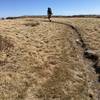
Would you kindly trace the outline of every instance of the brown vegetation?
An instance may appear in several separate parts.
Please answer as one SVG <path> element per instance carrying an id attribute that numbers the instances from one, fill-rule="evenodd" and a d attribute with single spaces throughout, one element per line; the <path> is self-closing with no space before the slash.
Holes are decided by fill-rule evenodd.
<path id="1" fill-rule="evenodd" d="M 99 22 L 100 24 L 100 19 L 94 18 L 74 18 L 54 18 L 53 17 L 52 22 L 48 22 L 48 20 L 47 19 L 37 18 L 24 18 L 22 19 L 6 20 L 0 21 L 0 63 L 1 63 L 2 60 L 5 64 L 0 64 L 0 95 L 0 100 L 99 100 L 99 95 L 100 85 L 98 81 L 97 82 L 98 76 L 97 78 L 98 74 L 96 74 L 94 70 L 91 66 L 92 62 L 85 58 L 83 56 L 84 51 L 82 47 L 78 44 L 77 44 L 76 40 L 79 39 L 79 35 L 71 26 L 79 27 L 78 28 L 78 30 L 86 46 L 96 52 L 99 58 L 100 56 L 100 49 L 99 51 L 100 45 L 100 27 Z"/>

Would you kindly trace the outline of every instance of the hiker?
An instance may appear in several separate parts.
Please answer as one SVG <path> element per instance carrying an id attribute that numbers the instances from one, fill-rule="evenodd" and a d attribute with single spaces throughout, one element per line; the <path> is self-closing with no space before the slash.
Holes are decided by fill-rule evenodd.
<path id="1" fill-rule="evenodd" d="M 51 18 L 50 20 L 52 13 L 52 12 L 51 8 L 48 7 L 47 13 L 49 21 L 51 22 Z"/>

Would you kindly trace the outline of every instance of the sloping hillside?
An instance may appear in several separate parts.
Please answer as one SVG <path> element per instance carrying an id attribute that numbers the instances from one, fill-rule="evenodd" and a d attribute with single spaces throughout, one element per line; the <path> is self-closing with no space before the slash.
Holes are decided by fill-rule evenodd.
<path id="1" fill-rule="evenodd" d="M 100 19 L 75 19 L 57 18 L 53 19 L 53 22 L 49 23 L 46 19 L 38 18 L 24 18 L 26 19 L 6 20 L 0 21 L 0 100 L 99 100 L 99 87 L 98 79 L 97 75 L 94 70 L 91 66 L 92 62 L 82 56 L 84 51 L 83 48 L 75 41 L 80 38 L 79 37 L 77 33 L 75 31 L 70 25 L 75 26 L 77 26 L 80 30 L 82 37 L 87 45 L 88 46 L 100 55 L 100 49 L 99 51 L 100 46 L 99 41 L 100 43 L 100 32 L 98 23 L 100 22 Z"/>

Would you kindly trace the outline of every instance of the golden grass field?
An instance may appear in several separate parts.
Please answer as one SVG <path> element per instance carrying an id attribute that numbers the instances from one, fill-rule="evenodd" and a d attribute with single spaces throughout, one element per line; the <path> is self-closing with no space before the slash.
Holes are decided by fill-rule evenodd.
<path id="1" fill-rule="evenodd" d="M 48 22 L 48 20 L 43 18 L 22 18 L 24 19 L 6 20 L 1 20 L 0 23 L 0 100 L 100 100 L 99 96 L 100 94 L 100 84 L 97 80 L 97 75 L 91 65 L 93 63 L 83 57 L 83 49 L 75 42 L 78 38 L 78 36 L 71 27 L 67 25 L 67 24 L 75 26 L 79 28 L 81 32 L 81 35 L 84 41 L 87 45 L 87 46 L 93 50 L 100 56 L 100 19 L 94 18 L 52 18 L 53 22 Z"/>

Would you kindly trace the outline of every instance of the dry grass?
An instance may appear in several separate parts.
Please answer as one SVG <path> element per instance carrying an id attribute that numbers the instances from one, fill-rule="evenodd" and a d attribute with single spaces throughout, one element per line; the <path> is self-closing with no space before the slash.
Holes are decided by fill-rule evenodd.
<path id="1" fill-rule="evenodd" d="M 97 99 L 96 94 L 93 89 L 97 90 L 96 89 L 96 88 L 91 89 L 91 86 L 89 86 L 89 81 L 90 81 L 96 78 L 95 77 L 93 73 L 92 73 L 88 70 L 89 66 L 88 62 L 84 60 L 82 56 L 83 52 L 82 48 L 78 45 L 77 44 L 75 40 L 79 38 L 78 37 L 70 27 L 66 25 L 58 23 L 45 21 L 40 18 L 33 18 L 29 19 L 25 18 L 27 19 L 5 20 L 0 22 L 0 56 L 0 61 L 6 61 L 6 63 L 4 64 L 0 64 L 0 100 L 92 100 L 89 96 L 91 92 L 93 96 L 93 100 Z M 79 26 L 85 31 L 86 31 L 84 24 L 85 26 L 86 24 L 88 28 L 87 32 L 83 34 L 82 35 L 87 44 L 92 48 L 93 48 L 97 50 L 99 55 L 99 35 L 98 33 L 99 31 L 99 27 L 100 26 L 96 27 L 95 33 L 96 31 L 95 37 L 97 40 L 95 41 L 94 36 L 93 38 L 91 34 L 87 35 L 92 29 L 92 27 L 96 25 L 100 20 L 98 19 L 66 19 L 56 18 L 52 20 L 55 20 L 61 22 L 68 23 Z M 89 23 L 93 23 L 91 27 L 88 27 Z M 96 45 L 92 43 L 96 42 L 97 43 Z M 91 74 L 93 77 L 90 76 L 90 72 Z M 94 46 L 92 46 L 95 45 L 96 49 Z"/>
<path id="2" fill-rule="evenodd" d="M 29 26 L 33 27 L 39 25 L 39 22 L 35 22 L 32 20 L 25 20 L 28 22 L 24 23 L 25 26 Z"/>

